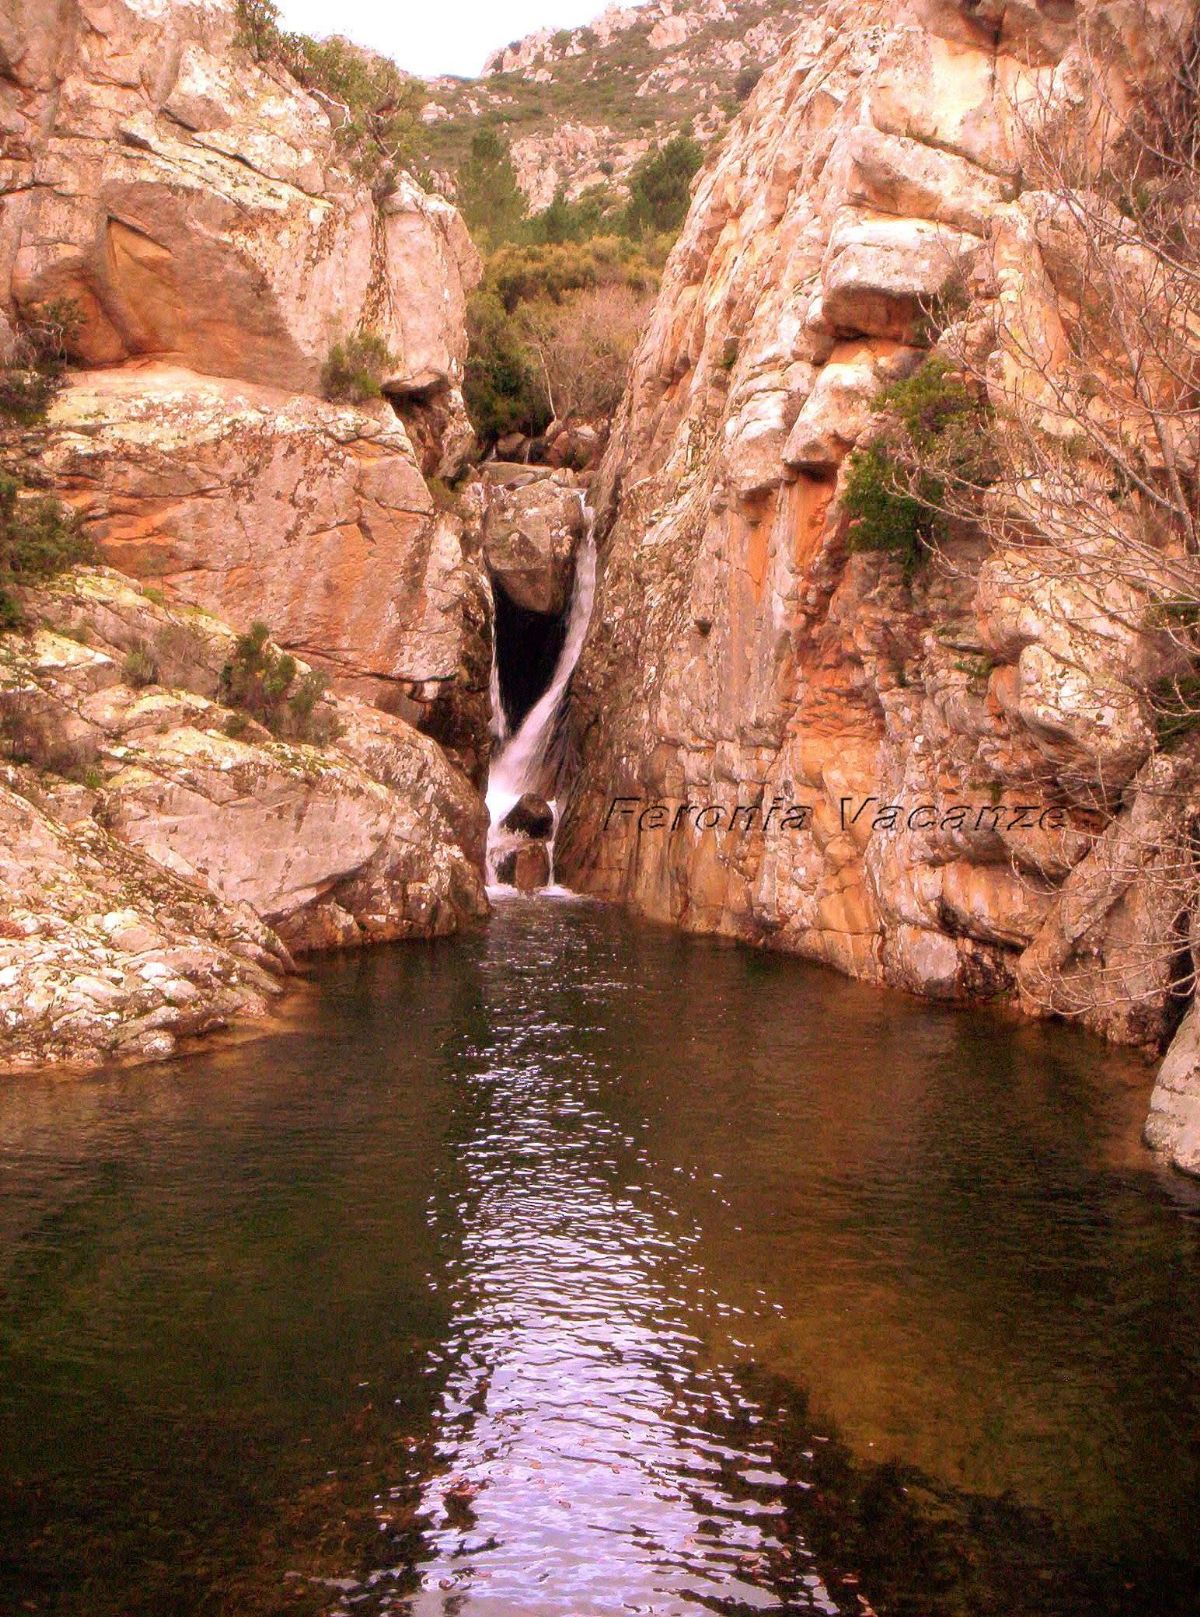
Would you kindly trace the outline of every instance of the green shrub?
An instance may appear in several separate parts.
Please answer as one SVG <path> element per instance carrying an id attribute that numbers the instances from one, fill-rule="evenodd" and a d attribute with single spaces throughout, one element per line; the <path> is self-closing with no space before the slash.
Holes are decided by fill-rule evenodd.
<path id="1" fill-rule="evenodd" d="M 299 677 L 295 659 L 271 646 L 268 626 L 258 621 L 236 640 L 233 655 L 221 671 L 219 693 L 222 703 L 254 719 L 277 736 L 323 745 L 335 740 L 341 729 L 334 712 L 320 706 L 326 690 L 326 676 L 313 669 Z M 226 734 L 244 734 L 245 723 L 230 728 L 239 715 L 235 713 L 226 725 Z"/>
<path id="2" fill-rule="evenodd" d="M 841 505 L 851 520 L 847 547 L 852 551 L 882 551 L 899 556 L 908 572 L 920 558 L 924 542 L 932 533 L 932 520 L 929 511 L 898 482 L 897 468 L 891 457 L 880 444 L 851 453 Z"/>
<path id="3" fill-rule="evenodd" d="M 529 208 L 517 181 L 506 138 L 493 128 L 483 127 L 474 134 L 467 157 L 457 173 L 456 204 L 476 242 L 486 253 L 507 242 L 525 239 Z"/>
<path id="4" fill-rule="evenodd" d="M 984 486 L 994 474 L 994 459 L 987 440 L 988 408 L 940 356 L 933 356 L 909 377 L 884 390 L 875 404 L 881 428 L 877 441 L 850 454 L 841 504 L 851 521 L 847 540 L 850 551 L 881 551 L 899 556 L 908 575 L 943 531 L 947 486 Z"/>
<path id="5" fill-rule="evenodd" d="M 703 147 L 688 134 L 682 132 L 664 144 L 646 153 L 632 170 L 629 179 L 629 196 L 625 216 L 625 229 L 631 235 L 658 232 L 677 232 L 684 222 L 689 208 L 691 180 L 703 164 Z"/>
<path id="6" fill-rule="evenodd" d="M 333 345 L 321 373 L 320 384 L 324 397 L 332 401 L 362 404 L 381 397 L 383 379 L 395 366 L 396 362 L 383 339 L 373 333 L 363 331 Z"/>
<path id="7" fill-rule="evenodd" d="M 268 0 L 237 0 L 236 15 L 238 24 L 234 43 L 247 50 L 260 63 L 277 60 L 284 54 L 286 48 L 285 37 L 278 24 L 278 8 Z"/>
<path id="8" fill-rule="evenodd" d="M 927 454 L 935 450 L 944 457 L 947 450 L 955 448 L 954 439 L 961 439 L 961 459 L 975 460 L 980 452 L 979 430 L 982 408 L 979 398 L 954 371 L 948 360 L 935 355 L 924 362 L 910 377 L 893 384 L 879 396 L 875 409 L 902 427 L 917 452 Z"/>
<path id="9" fill-rule="evenodd" d="M 386 58 L 358 49 L 337 37 L 319 42 L 303 35 L 291 35 L 288 68 L 302 84 L 341 104 L 344 110 L 333 118 L 335 140 L 348 154 L 352 171 L 381 197 L 393 190 L 400 169 L 415 162 L 421 125 L 419 116 L 425 97 L 424 86 L 403 74 Z"/>
<path id="10" fill-rule="evenodd" d="M 342 727 L 331 707 L 323 702 L 327 688 L 327 677 L 318 670 L 310 670 L 298 679 L 288 698 L 288 733 L 315 745 L 326 745 L 336 740 L 342 732 Z"/>
<path id="11" fill-rule="evenodd" d="M 266 624 L 260 621 L 253 624 L 250 630 L 236 639 L 233 657 L 224 665 L 220 677 L 220 696 L 224 705 L 240 708 L 269 727 L 297 672 L 295 661 L 291 656 L 280 652 L 270 645 L 270 631 Z"/>
<path id="12" fill-rule="evenodd" d="M 1158 746 L 1169 751 L 1177 743 L 1200 726 L 1200 674 L 1190 673 L 1163 679 L 1156 684 L 1152 693 L 1155 705 L 1155 723 Z"/>
<path id="13" fill-rule="evenodd" d="M 739 71 L 735 79 L 733 89 L 734 100 L 740 105 L 745 102 L 753 92 L 760 80 L 764 70 L 760 64 L 748 64 Z"/>
<path id="14" fill-rule="evenodd" d="M 549 424 L 550 412 L 534 352 L 523 337 L 519 325 L 506 310 L 497 293 L 483 286 L 469 298 L 467 316 L 469 345 L 464 380 L 464 398 L 479 441 L 486 446 L 512 432 L 537 434 Z"/>
<path id="15" fill-rule="evenodd" d="M 20 317 L 9 363 L 0 371 L 0 422 L 27 429 L 42 422 L 54 398 L 64 384 L 70 348 L 79 333 L 80 317 L 77 306 L 69 300 L 57 300 Z"/>
<path id="16" fill-rule="evenodd" d="M 148 647 L 140 641 L 130 649 L 123 661 L 122 674 L 125 683 L 135 688 L 140 688 L 156 684 L 159 679 L 159 669 Z"/>
<path id="17" fill-rule="evenodd" d="M 649 294 L 658 277 L 641 245 L 607 234 L 584 242 L 507 244 L 490 256 L 483 281 L 468 303 L 469 349 L 463 393 L 478 437 L 485 446 L 512 431 L 536 436 L 553 417 L 547 382 L 547 339 L 558 325 L 570 319 L 571 306 L 611 287 Z M 594 362 L 605 370 L 611 333 L 602 319 L 595 322 L 593 351 L 580 357 L 583 367 L 590 371 Z"/>
<path id="18" fill-rule="evenodd" d="M 54 496 L 27 490 L 16 477 L 0 470 L 0 629 L 18 627 L 23 618 L 11 591 L 17 585 L 43 581 L 75 565 L 95 559 L 94 547 L 80 528 L 77 518 Z"/>
<path id="19" fill-rule="evenodd" d="M 43 420 L 60 386 L 57 378 L 40 371 L 13 366 L 0 371 L 0 417 L 19 426 L 31 427 Z"/>

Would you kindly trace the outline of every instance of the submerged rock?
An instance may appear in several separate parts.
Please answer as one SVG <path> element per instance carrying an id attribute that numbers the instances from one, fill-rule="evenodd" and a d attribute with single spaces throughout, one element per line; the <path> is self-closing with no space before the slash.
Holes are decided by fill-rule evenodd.
<path id="1" fill-rule="evenodd" d="M 530 841 L 500 856 L 497 865 L 497 878 L 500 883 L 517 888 L 521 892 L 532 892 L 549 885 L 551 876 L 551 863 L 548 845 L 541 841 Z"/>
<path id="2" fill-rule="evenodd" d="M 554 812 L 546 800 L 532 793 L 523 793 L 501 821 L 501 829 L 533 839 L 548 839 L 554 834 Z"/>

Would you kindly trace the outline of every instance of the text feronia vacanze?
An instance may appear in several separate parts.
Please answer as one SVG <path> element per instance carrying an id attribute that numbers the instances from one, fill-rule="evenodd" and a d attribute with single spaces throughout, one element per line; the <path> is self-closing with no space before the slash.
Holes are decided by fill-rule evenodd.
<path id="1" fill-rule="evenodd" d="M 857 798 L 846 796 L 837 801 L 841 830 L 857 827 L 874 832 L 960 831 L 1005 833 L 1018 830 L 1073 831 L 1096 832 L 1103 828 L 1104 818 L 1094 811 L 1067 809 L 1060 805 L 954 802 L 888 803 L 875 796 Z M 734 834 L 804 830 L 811 826 L 815 807 L 780 797 L 751 804 L 717 805 L 632 796 L 613 796 L 602 829 L 668 832 L 721 830 Z"/>

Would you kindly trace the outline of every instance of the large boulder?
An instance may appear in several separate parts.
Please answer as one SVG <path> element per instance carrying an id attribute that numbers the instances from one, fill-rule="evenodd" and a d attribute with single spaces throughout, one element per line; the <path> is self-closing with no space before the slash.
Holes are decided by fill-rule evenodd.
<path id="1" fill-rule="evenodd" d="M 242 628 L 263 620 L 278 642 L 329 673 L 335 689 L 370 701 L 435 733 L 465 770 L 477 776 L 486 762 L 490 649 L 488 591 L 476 545 L 456 515 L 436 509 L 403 425 L 385 404 L 366 410 L 158 365 L 76 374 L 54 405 L 44 460 L 62 494 L 75 506 L 106 561 Z"/>
<path id="2" fill-rule="evenodd" d="M 1159 1070 L 1145 1132 L 1146 1143 L 1164 1154 L 1181 1171 L 1200 1177 L 1200 1011 L 1193 1005 L 1178 1029 Z"/>
<path id="3" fill-rule="evenodd" d="M 522 893 L 531 893 L 547 886 L 551 877 L 551 861 L 548 846 L 543 842 L 530 841 L 503 854 L 498 861 L 496 874 L 499 883 L 513 887 Z"/>
<path id="4" fill-rule="evenodd" d="M 561 615 L 569 601 L 574 572 L 575 553 L 585 527 L 583 496 L 570 472 L 495 464 L 483 468 L 486 496 L 483 530 L 484 557 L 490 574 L 515 605 L 540 614 Z"/>
<path id="5" fill-rule="evenodd" d="M 501 820 L 501 829 L 524 837 L 536 839 L 549 839 L 554 833 L 554 813 L 548 801 L 532 793 L 523 793 Z"/>

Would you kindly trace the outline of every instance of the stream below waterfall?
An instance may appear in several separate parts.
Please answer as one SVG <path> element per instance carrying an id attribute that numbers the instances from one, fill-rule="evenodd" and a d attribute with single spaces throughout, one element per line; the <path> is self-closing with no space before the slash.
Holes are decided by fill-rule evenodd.
<path id="1" fill-rule="evenodd" d="M 787 959 L 657 929 L 581 900 L 508 897 L 479 934 L 320 961 L 285 1028 L 174 1063 L 83 1078 L 24 1076 L 0 1086 L 0 1611 L 74 1617 L 352 1617 L 359 1613 L 505 1617 L 810 1611 L 864 1617 L 1195 1617 L 1200 1562 L 1200 1190 L 1156 1167 L 1136 1139 L 1150 1080 L 1145 1064 L 1064 1029 L 936 1010 Z"/>

